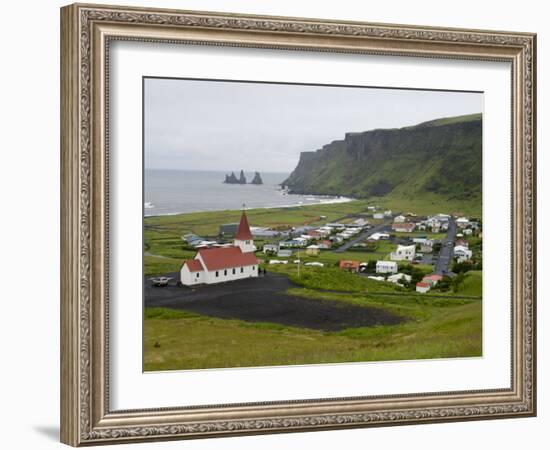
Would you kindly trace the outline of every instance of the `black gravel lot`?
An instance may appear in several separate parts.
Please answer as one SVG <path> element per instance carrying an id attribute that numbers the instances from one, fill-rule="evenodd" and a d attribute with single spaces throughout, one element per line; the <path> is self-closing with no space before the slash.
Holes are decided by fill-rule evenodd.
<path id="1" fill-rule="evenodd" d="M 174 281 L 167 287 L 152 287 L 150 280 L 145 280 L 145 307 L 163 307 L 188 311 L 219 318 L 237 319 L 249 322 L 267 322 L 326 331 L 338 331 L 346 328 L 365 327 L 380 325 L 393 325 L 401 323 L 404 319 L 380 308 L 352 306 L 335 301 L 307 299 L 286 294 L 286 289 L 294 286 L 287 277 L 269 273 L 265 276 L 235 281 L 227 283 L 189 288 L 176 286 Z M 177 280 L 180 274 L 166 274 Z"/>

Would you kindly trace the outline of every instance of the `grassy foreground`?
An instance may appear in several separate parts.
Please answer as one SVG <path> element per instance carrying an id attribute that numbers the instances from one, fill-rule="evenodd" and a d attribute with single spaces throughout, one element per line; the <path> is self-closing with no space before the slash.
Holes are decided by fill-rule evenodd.
<path id="1" fill-rule="evenodd" d="M 482 306 L 480 300 L 440 300 L 397 298 L 371 299 L 349 296 L 344 301 L 382 306 L 409 317 L 408 321 L 399 325 L 348 329 L 337 332 L 327 332 L 262 323 L 247 323 L 242 321 L 213 318 L 190 313 L 159 308 L 149 308 L 145 310 L 144 333 L 144 371 L 286 365 L 420 359 L 482 356 L 481 317 Z"/>

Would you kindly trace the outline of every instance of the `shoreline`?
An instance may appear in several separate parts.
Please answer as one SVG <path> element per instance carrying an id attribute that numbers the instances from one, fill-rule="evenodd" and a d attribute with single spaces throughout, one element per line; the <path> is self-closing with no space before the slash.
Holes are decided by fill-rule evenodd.
<path id="1" fill-rule="evenodd" d="M 318 202 L 314 203 L 310 203 L 304 204 L 305 203 L 292 204 L 269 206 L 265 206 L 245 208 L 247 211 L 251 210 L 260 209 L 271 209 L 284 208 L 303 207 L 330 204 L 348 203 L 353 201 L 357 201 L 359 199 L 348 197 L 341 196 L 333 198 L 324 200 L 322 199 Z M 161 217 L 188 214 L 203 213 L 227 211 L 238 211 L 238 209 L 220 209 L 216 210 L 204 210 L 200 211 L 178 212 L 167 213 L 146 215 L 144 214 L 143 218 Z"/>

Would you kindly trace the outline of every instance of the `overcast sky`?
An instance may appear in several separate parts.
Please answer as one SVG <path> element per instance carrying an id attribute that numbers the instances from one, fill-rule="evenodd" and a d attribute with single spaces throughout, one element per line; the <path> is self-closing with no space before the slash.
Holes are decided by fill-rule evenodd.
<path id="1" fill-rule="evenodd" d="M 396 128 L 442 117 L 482 112 L 483 94 L 471 93 L 292 85 L 189 80 L 146 79 L 144 95 L 145 133 L 145 168 L 232 171 L 290 172 L 295 168 L 301 151 L 313 151 L 334 140 L 343 139 L 345 133 L 371 130 L 377 128 Z"/>

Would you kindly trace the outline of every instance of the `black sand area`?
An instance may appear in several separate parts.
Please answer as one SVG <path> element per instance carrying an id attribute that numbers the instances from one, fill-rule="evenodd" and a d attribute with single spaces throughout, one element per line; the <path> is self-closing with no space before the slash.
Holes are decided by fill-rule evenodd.
<path id="1" fill-rule="evenodd" d="M 393 325 L 401 323 L 404 319 L 380 308 L 352 306 L 335 301 L 307 299 L 286 294 L 285 290 L 293 286 L 286 277 L 269 273 L 266 277 L 242 280 L 223 284 L 197 287 L 193 289 L 172 286 L 154 289 L 146 279 L 145 294 L 145 306 L 150 307 L 164 307 L 183 310 L 214 317 L 230 319 L 237 319 L 249 322 L 266 322 L 326 331 L 337 331 L 348 328 L 365 327 L 380 325 Z"/>

